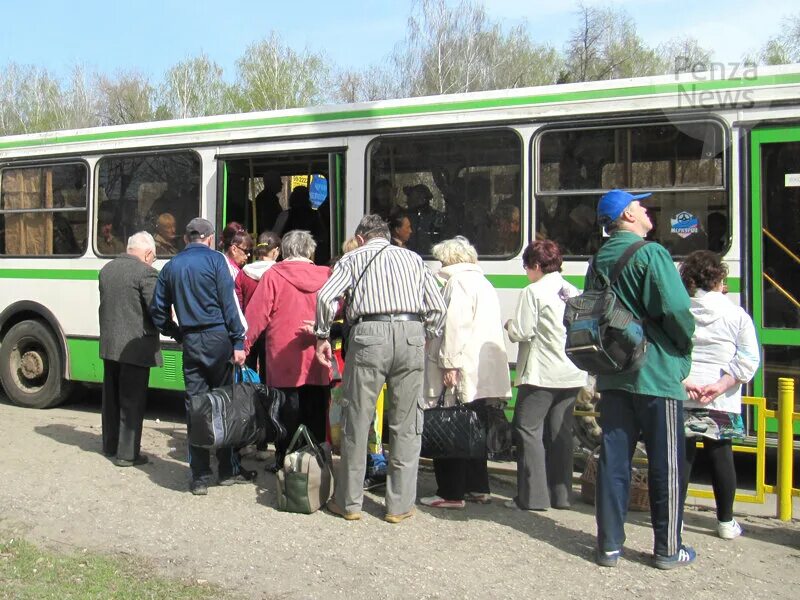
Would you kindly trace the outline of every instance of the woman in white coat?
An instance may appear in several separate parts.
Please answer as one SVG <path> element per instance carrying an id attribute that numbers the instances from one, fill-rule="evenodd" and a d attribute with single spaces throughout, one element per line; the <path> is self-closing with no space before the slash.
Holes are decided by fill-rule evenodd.
<path id="1" fill-rule="evenodd" d="M 751 380 L 760 364 L 760 352 L 752 319 L 741 307 L 734 304 L 725 296 L 724 284 L 728 269 L 716 253 L 702 249 L 689 255 L 680 267 L 681 277 L 691 298 L 691 310 L 696 323 L 693 339 L 692 362 L 689 376 L 684 382 L 689 399 L 683 403 L 686 440 L 685 490 L 688 486 L 696 451 L 696 442 L 701 439 L 711 463 L 712 485 L 715 497 L 718 523 L 717 532 L 722 539 L 733 539 L 742 534 L 742 528 L 733 517 L 733 506 L 736 488 L 736 473 L 733 458 L 732 439 L 744 437 L 744 428 L 741 416 L 741 384 Z"/>
<path id="2" fill-rule="evenodd" d="M 448 308 L 442 336 L 431 342 L 427 352 L 425 384 L 429 405 L 435 403 L 444 389 L 452 389 L 459 399 L 475 411 L 486 427 L 488 405 L 492 402 L 504 402 L 511 394 L 510 378 L 504 341 L 500 306 L 496 292 L 477 264 L 477 252 L 466 238 L 459 236 L 435 245 L 432 250 L 433 256 L 444 265 L 437 275 L 444 283 L 443 295 Z M 419 499 L 423 505 L 438 508 L 463 508 L 466 500 L 484 503 L 490 502 L 486 452 L 479 459 L 434 459 L 434 467 L 438 489 L 436 495 Z M 452 394 L 446 394 L 446 402 L 451 405 L 454 401 Z"/>
<path id="3" fill-rule="evenodd" d="M 510 340 L 519 344 L 515 384 L 518 388 L 513 425 L 517 451 L 517 496 L 505 504 L 509 507 L 530 510 L 545 510 L 551 507 L 568 508 L 571 502 L 573 455 L 573 411 L 577 393 L 586 383 L 586 374 L 578 369 L 565 355 L 566 332 L 563 322 L 565 299 L 578 294 L 576 288 L 564 280 L 560 273 L 562 258 L 558 245 L 550 240 L 538 240 L 530 243 L 523 253 L 523 266 L 531 284 L 521 294 L 514 317 L 505 323 Z"/>

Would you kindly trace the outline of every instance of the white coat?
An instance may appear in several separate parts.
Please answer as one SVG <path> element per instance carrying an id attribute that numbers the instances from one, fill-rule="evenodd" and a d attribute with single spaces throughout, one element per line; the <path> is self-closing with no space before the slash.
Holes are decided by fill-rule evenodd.
<path id="1" fill-rule="evenodd" d="M 427 351 L 425 382 L 425 393 L 429 401 L 438 398 L 443 388 L 442 379 L 442 369 L 460 369 L 460 383 L 456 391 L 463 402 L 484 398 L 507 398 L 511 396 L 511 389 L 507 355 L 505 349 L 500 306 L 496 291 L 477 264 L 459 263 L 442 268 L 437 276 L 446 283 L 442 293 L 448 308 L 442 336 L 430 341 Z"/>
<path id="2" fill-rule="evenodd" d="M 698 290 L 691 299 L 691 310 L 696 322 L 693 343 L 691 370 L 687 380 L 701 385 L 714 384 L 725 372 L 741 382 L 750 382 L 760 364 L 760 352 L 752 319 L 741 307 L 734 304 L 721 292 Z M 733 413 L 741 413 L 741 386 L 737 385 L 718 397 L 711 403 L 704 405 L 692 400 L 684 401 L 684 408 L 704 408 Z"/>
<path id="3" fill-rule="evenodd" d="M 577 289 L 563 279 L 560 273 L 553 272 L 544 275 L 540 280 L 527 286 L 521 293 L 514 316 L 509 323 L 508 330 L 509 340 L 519 343 L 515 385 L 533 385 L 538 387 L 563 389 L 586 386 L 587 378 L 586 373 L 578 369 L 565 354 L 566 332 L 563 322 L 566 299 L 578 294 Z"/>

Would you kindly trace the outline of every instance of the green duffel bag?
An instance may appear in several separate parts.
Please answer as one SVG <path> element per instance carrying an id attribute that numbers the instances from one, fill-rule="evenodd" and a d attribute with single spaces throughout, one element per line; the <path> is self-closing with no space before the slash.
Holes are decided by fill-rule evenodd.
<path id="1" fill-rule="evenodd" d="M 278 509 L 282 511 L 306 514 L 311 514 L 327 503 L 333 492 L 333 474 L 331 453 L 327 445 L 322 446 L 316 442 L 311 434 L 304 425 L 300 425 L 294 435 L 288 448 L 283 467 L 277 472 L 278 494 Z"/>

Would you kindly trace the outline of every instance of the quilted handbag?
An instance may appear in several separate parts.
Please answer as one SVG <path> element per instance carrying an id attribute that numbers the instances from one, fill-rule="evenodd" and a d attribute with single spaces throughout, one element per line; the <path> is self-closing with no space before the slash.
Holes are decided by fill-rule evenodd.
<path id="1" fill-rule="evenodd" d="M 424 411 L 424 420 L 422 436 L 422 446 L 420 456 L 428 458 L 455 458 L 466 459 L 483 457 L 486 453 L 486 435 L 484 427 L 476 412 L 456 399 L 455 406 L 444 406 L 446 387 L 441 393 L 435 406 Z"/>

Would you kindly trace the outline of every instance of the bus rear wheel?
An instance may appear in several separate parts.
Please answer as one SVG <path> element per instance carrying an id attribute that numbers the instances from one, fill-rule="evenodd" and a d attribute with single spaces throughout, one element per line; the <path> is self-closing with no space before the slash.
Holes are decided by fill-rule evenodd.
<path id="1" fill-rule="evenodd" d="M 7 395 L 12 402 L 20 406 L 40 409 L 53 407 L 61 403 L 68 396 L 69 384 L 62 378 L 63 362 L 56 339 L 49 327 L 38 321 L 26 320 L 12 326 L 4 337 L 0 346 L 0 379 Z"/>

